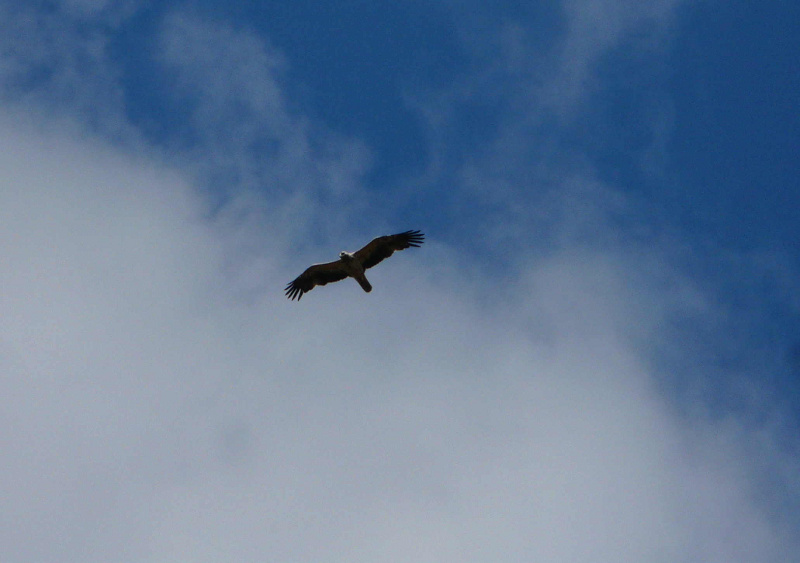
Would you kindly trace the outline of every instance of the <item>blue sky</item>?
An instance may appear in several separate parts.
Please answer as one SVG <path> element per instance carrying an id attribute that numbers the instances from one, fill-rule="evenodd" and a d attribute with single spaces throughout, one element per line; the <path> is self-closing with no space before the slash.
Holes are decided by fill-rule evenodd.
<path id="1" fill-rule="evenodd" d="M 800 8 L 794 2 L 561 0 L 521 8 L 518 2 L 408 2 L 398 6 L 361 2 L 185 2 L 166 5 L 136 0 L 58 0 L 22 3 L 0 0 L 0 245 L 4 254 L 0 298 L 0 423 L 0 558 L 4 561 L 694 561 L 787 561 L 797 552 L 800 517 L 800 260 L 800 166 L 796 157 L 800 127 Z M 288 303 L 281 289 L 308 265 L 357 248 L 374 236 L 414 228 L 426 232 L 426 246 L 402 252 L 370 272 L 370 295 L 349 280 L 315 290 L 299 303 Z"/>

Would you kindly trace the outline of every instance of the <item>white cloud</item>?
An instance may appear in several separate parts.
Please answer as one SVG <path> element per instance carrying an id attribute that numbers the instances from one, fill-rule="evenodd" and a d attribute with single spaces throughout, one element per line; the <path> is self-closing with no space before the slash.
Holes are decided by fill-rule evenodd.
<path id="1" fill-rule="evenodd" d="M 519 265 L 527 277 L 507 287 L 499 300 L 518 304 L 494 309 L 482 306 L 483 282 L 462 280 L 449 248 L 436 243 L 397 256 L 373 272 L 374 292 L 368 296 L 347 281 L 315 291 L 299 304 L 286 302 L 280 288 L 292 273 L 278 250 L 289 242 L 268 225 L 261 227 L 274 241 L 261 255 L 263 279 L 244 300 L 228 271 L 251 267 L 252 253 L 241 254 L 236 221 L 210 222 L 203 199 L 176 171 L 139 157 L 122 155 L 94 139 L 49 127 L 35 131 L 5 118 L 2 130 L 3 201 L 2 348 L 2 557 L 5 561 L 318 560 L 438 561 L 570 560 L 574 561 L 777 560 L 788 557 L 794 541 L 774 527 L 752 495 L 751 461 L 739 451 L 747 436 L 733 427 L 695 437 L 659 394 L 629 327 L 658 337 L 659 309 L 637 304 L 665 302 L 626 259 L 565 253 L 548 261 Z"/>

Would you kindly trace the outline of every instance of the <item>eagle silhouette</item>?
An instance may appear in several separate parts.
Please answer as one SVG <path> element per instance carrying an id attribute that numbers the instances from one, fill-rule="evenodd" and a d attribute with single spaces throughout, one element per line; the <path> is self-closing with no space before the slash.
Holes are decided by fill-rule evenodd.
<path id="1" fill-rule="evenodd" d="M 312 265 L 286 286 L 285 290 L 287 298 L 300 300 L 304 294 L 310 291 L 315 287 L 342 280 L 348 277 L 354 278 L 361 286 L 365 292 L 369 292 L 373 289 L 365 274 L 365 270 L 374 266 L 390 256 L 396 251 L 403 250 L 410 247 L 419 247 L 424 241 L 424 234 L 417 230 L 411 230 L 396 234 L 377 237 L 361 249 L 353 253 L 343 251 L 339 253 L 339 260 L 332 262 Z"/>

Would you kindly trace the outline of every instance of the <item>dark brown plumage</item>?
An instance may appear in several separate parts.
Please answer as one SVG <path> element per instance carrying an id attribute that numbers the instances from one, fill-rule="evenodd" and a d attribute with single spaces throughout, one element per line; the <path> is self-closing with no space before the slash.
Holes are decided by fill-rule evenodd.
<path id="1" fill-rule="evenodd" d="M 377 237 L 361 249 L 354 253 L 340 252 L 340 259 L 334 262 L 312 265 L 286 286 L 285 291 L 288 298 L 300 300 L 304 294 L 310 291 L 316 286 L 339 281 L 347 277 L 352 277 L 357 280 L 366 293 L 373 288 L 364 275 L 365 270 L 374 266 L 390 256 L 396 251 L 412 247 L 419 247 L 424 241 L 424 235 L 418 230 L 410 230 L 399 234 Z"/>

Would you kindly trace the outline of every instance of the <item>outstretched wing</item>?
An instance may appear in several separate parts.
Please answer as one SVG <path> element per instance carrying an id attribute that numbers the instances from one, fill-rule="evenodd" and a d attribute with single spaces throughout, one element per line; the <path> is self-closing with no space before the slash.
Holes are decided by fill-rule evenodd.
<path id="1" fill-rule="evenodd" d="M 411 247 L 418 247 L 424 242 L 424 235 L 418 230 L 410 230 L 399 234 L 383 236 L 376 238 L 364 247 L 356 252 L 355 256 L 365 269 L 373 267 L 390 256 L 396 251 L 405 249 Z"/>
<path id="2" fill-rule="evenodd" d="M 308 268 L 299 276 L 287 285 L 285 289 L 286 295 L 289 299 L 294 300 L 295 298 L 299 301 L 305 293 L 309 292 L 316 286 L 338 281 L 347 277 L 347 274 L 343 268 L 340 261 L 330 262 L 331 263 L 317 264 L 313 265 Z"/>

